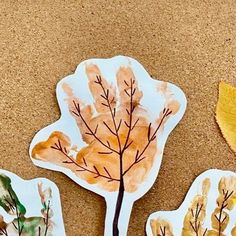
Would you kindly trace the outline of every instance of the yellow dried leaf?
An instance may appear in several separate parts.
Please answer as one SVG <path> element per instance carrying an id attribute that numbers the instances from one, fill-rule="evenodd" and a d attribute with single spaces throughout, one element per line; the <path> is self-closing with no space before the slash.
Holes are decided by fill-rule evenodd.
<path id="1" fill-rule="evenodd" d="M 236 152 L 236 87 L 234 87 L 222 81 L 219 85 L 219 96 L 216 111 L 216 120 L 220 128 L 223 135 L 227 142 L 234 152 Z"/>

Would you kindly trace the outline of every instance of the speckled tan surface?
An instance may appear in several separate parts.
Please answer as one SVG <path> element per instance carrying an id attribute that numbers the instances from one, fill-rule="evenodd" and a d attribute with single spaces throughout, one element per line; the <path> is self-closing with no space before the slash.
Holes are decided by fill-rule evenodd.
<path id="1" fill-rule="evenodd" d="M 159 79 L 172 82 L 180 86 L 186 93 L 188 100 L 188 107 L 185 117 L 169 138 L 165 151 L 161 170 L 158 179 L 151 190 L 140 200 L 135 203 L 131 217 L 128 235 L 133 236 L 144 235 L 144 225 L 149 213 L 158 210 L 170 210 L 178 207 L 194 178 L 203 171 L 209 168 L 220 168 L 236 171 L 236 159 L 221 136 L 214 119 L 218 82 L 223 79 L 236 85 L 236 1 L 232 0 L 219 1 L 215 0 L 204 1 L 175 0 L 107 1 L 20 1 L 2 0 L 0 4 L 0 78 L 1 82 L 0 97 L 0 167 L 16 173 L 25 179 L 44 176 L 56 182 L 60 189 L 66 230 L 68 236 L 102 236 L 103 232 L 105 205 L 102 198 L 78 186 L 62 174 L 34 167 L 28 156 L 28 146 L 36 131 L 56 120 L 60 116 L 55 96 L 55 85 L 62 78 L 71 73 L 82 60 L 93 57 L 111 57 L 118 54 L 129 55 L 140 61 L 152 75 Z"/>

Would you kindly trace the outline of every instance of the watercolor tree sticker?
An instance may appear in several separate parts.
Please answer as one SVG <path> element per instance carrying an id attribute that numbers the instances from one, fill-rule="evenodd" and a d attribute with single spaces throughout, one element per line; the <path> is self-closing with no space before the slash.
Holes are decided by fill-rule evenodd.
<path id="1" fill-rule="evenodd" d="M 145 194 L 153 184 L 157 176 L 159 169 L 164 146 L 168 135 L 181 119 L 186 108 L 186 100 L 182 91 L 172 84 L 153 80 L 139 63 L 131 58 L 120 56 L 109 59 L 93 59 L 82 62 L 78 67 L 74 75 L 69 76 L 60 81 L 57 87 L 57 97 L 62 114 L 61 118 L 56 122 L 40 131 L 33 140 L 30 149 L 30 154 L 33 161 L 38 166 L 63 172 L 80 185 L 104 197 L 107 204 L 107 209 L 105 225 L 105 235 L 126 235 L 128 224 L 133 202 Z"/>
<path id="2" fill-rule="evenodd" d="M 228 235 L 236 236 L 236 230 L 236 175 L 234 172 L 217 170 L 208 170 L 199 176 L 193 183 L 184 201 L 178 210 L 167 212 L 158 212 L 151 214 L 146 224 L 147 236 L 171 236 L 175 235 L 190 236 L 221 236 Z"/>
<path id="3" fill-rule="evenodd" d="M 42 178 L 26 181 L 21 179 L 12 173 L 4 170 L 0 170 L 0 235 L 9 236 L 42 236 L 65 235 L 65 233 L 60 204 L 59 192 L 55 184 L 47 179 Z"/>

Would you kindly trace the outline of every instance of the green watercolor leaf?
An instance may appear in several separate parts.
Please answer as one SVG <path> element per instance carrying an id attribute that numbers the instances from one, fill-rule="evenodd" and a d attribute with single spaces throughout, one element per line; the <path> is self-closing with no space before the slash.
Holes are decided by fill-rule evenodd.
<path id="1" fill-rule="evenodd" d="M 21 216 L 26 214 L 26 210 L 24 206 L 21 203 L 18 198 L 11 185 L 11 179 L 3 174 L 0 174 L 0 205 L 6 212 L 10 214 L 14 213 L 19 215 Z"/>

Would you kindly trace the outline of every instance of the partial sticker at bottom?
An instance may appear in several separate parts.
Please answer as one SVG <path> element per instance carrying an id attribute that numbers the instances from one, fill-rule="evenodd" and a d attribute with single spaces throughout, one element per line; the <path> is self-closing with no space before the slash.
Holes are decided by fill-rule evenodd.
<path id="1" fill-rule="evenodd" d="M 65 236 L 65 231 L 63 222 L 61 206 L 59 192 L 57 186 L 52 182 L 44 178 L 39 178 L 31 180 L 24 180 L 12 173 L 4 170 L 0 170 L 0 235 L 11 236 Z"/>
<path id="2" fill-rule="evenodd" d="M 178 210 L 166 212 L 162 211 L 151 214 L 147 222 L 146 229 L 148 236 L 173 236 L 171 235 L 180 236 L 178 235 L 187 236 L 219 236 L 228 235 L 236 236 L 236 173 L 228 171 L 214 170 L 208 170 L 199 176 L 193 183 L 184 201 Z"/>

